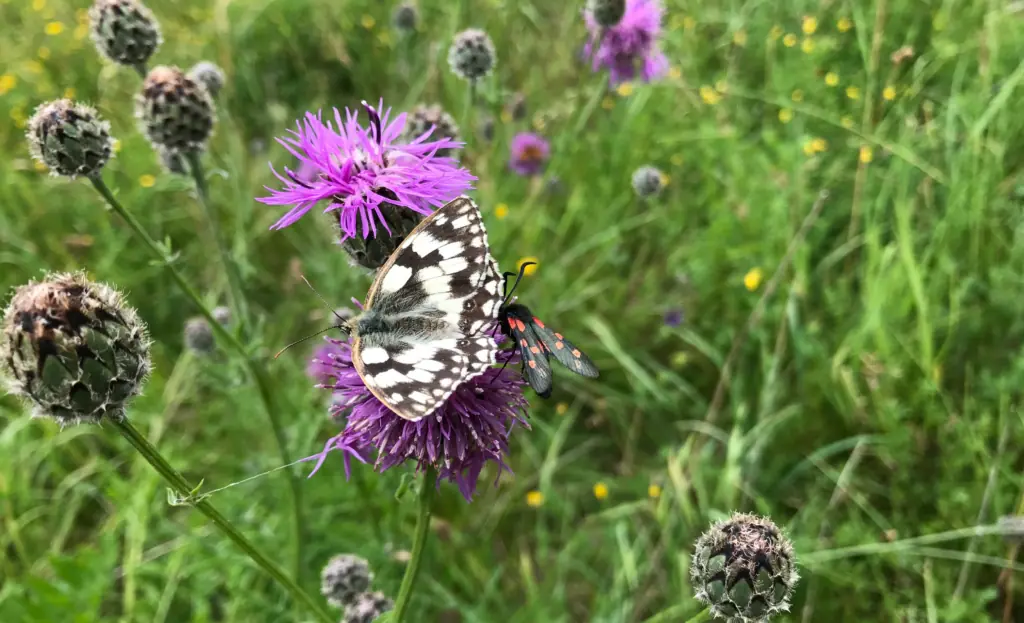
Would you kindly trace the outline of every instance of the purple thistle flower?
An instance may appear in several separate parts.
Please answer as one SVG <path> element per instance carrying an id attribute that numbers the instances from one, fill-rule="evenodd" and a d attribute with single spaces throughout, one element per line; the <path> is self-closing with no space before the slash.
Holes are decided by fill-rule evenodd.
<path id="1" fill-rule="evenodd" d="M 666 311 L 663 318 L 664 324 L 669 327 L 677 327 L 681 325 L 684 318 L 683 311 L 678 308 L 673 308 Z"/>
<path id="2" fill-rule="evenodd" d="M 542 172 L 550 155 L 550 146 L 547 140 L 536 134 L 523 132 L 516 135 L 513 139 L 510 146 L 510 167 L 517 173 L 524 176 L 533 176 Z"/>
<path id="3" fill-rule="evenodd" d="M 658 47 L 663 9 L 660 0 L 626 0 L 626 13 L 616 26 L 602 29 L 589 12 L 583 13 L 591 36 L 583 51 L 588 58 L 592 57 L 592 69 L 596 71 L 603 67 L 608 69 L 610 82 L 613 86 L 636 78 L 638 71 L 642 81 L 649 82 L 662 76 L 668 71 L 668 60 Z"/>
<path id="4" fill-rule="evenodd" d="M 358 113 L 346 109 L 344 120 L 339 109 L 334 109 L 334 123 L 323 121 L 321 113 L 307 113 L 303 122 L 298 122 L 288 137 L 276 139 L 299 161 L 299 173 L 285 167 L 283 176 L 272 167 L 273 174 L 285 185 L 282 190 L 266 189 L 272 194 L 257 200 L 269 205 L 292 206 L 289 210 L 271 229 L 280 229 L 294 223 L 320 201 L 330 201 L 324 212 L 337 211 L 343 240 L 359 235 L 363 238 L 376 237 L 378 222 L 390 234 L 390 230 L 381 212 L 382 202 L 404 207 L 423 215 L 429 215 L 433 210 L 472 188 L 473 176 L 453 159 L 437 156 L 437 151 L 462 147 L 463 143 L 446 138 L 428 141 L 433 129 L 407 142 L 399 140 L 405 125 L 405 113 L 389 121 L 390 109 L 384 109 L 382 99 L 378 108 L 384 111 L 382 117 L 372 105 L 361 103 L 369 118 L 369 127 L 362 127 L 358 122 Z"/>
<path id="5" fill-rule="evenodd" d="M 492 367 L 481 375 L 462 384 L 432 416 L 416 422 L 402 419 L 382 403 L 367 389 L 352 363 L 350 342 L 327 337 L 324 347 L 313 361 L 320 369 L 329 369 L 334 382 L 319 385 L 333 391 L 334 409 L 347 411 L 347 422 L 343 431 L 328 441 L 317 460 L 313 473 L 318 470 L 331 450 L 340 449 L 346 456 L 346 476 L 348 472 L 348 454 L 362 460 L 358 453 L 373 450 L 377 452 L 375 468 L 382 472 L 410 460 L 415 462 L 417 472 L 433 466 L 438 470 L 438 478 L 455 483 L 467 501 L 471 501 L 482 469 L 489 460 L 499 466 L 499 478 L 502 471 L 512 472 L 503 459 L 508 450 L 508 436 L 517 423 L 529 428 L 524 416 L 527 403 L 523 393 L 524 382 L 515 367 L 519 360 L 515 349 L 499 351 L 498 363 L 505 367 Z"/>

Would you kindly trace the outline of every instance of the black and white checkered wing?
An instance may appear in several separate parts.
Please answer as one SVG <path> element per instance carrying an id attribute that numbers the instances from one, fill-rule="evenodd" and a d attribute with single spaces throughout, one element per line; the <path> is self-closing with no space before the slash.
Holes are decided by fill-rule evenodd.
<path id="1" fill-rule="evenodd" d="M 380 270 L 368 295 L 365 312 L 356 326 L 356 338 L 353 344 L 353 361 L 364 382 L 377 398 L 403 418 L 418 420 L 434 412 L 460 384 L 481 374 L 495 362 L 498 346 L 487 332 L 496 320 L 501 301 L 502 277 L 490 253 L 486 233 L 478 207 L 467 197 L 459 197 L 441 208 L 414 229 Z"/>

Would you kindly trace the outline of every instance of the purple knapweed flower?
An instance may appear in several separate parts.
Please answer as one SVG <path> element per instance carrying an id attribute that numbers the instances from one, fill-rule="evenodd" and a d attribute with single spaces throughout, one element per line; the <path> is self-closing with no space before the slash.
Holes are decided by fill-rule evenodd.
<path id="1" fill-rule="evenodd" d="M 536 175 L 542 172 L 550 156 L 550 146 L 547 140 L 536 134 L 523 132 L 516 135 L 513 139 L 510 146 L 510 167 L 517 173 L 524 176 Z"/>
<path id="2" fill-rule="evenodd" d="M 431 416 L 415 422 L 403 419 L 378 400 L 368 389 L 352 364 L 350 342 L 327 337 L 325 346 L 311 363 L 333 380 L 318 386 L 332 390 L 333 410 L 347 413 L 347 421 L 342 432 L 329 440 L 320 454 L 313 472 L 319 469 L 330 450 L 341 449 L 347 460 L 350 453 L 362 461 L 360 454 L 377 451 L 375 468 L 381 472 L 409 461 L 415 461 L 417 472 L 432 466 L 438 470 L 438 479 L 455 483 L 467 501 L 471 501 L 482 469 L 487 462 L 496 463 L 500 472 L 510 470 L 504 460 L 508 447 L 508 436 L 517 423 L 529 428 L 524 416 L 527 403 L 523 393 L 524 382 L 516 367 L 519 358 L 514 349 L 499 351 L 498 362 L 503 367 L 494 367 L 461 385 Z"/>
<path id="3" fill-rule="evenodd" d="M 668 60 L 658 46 L 663 8 L 660 0 L 626 0 L 626 12 L 617 25 L 603 29 L 589 12 L 584 12 L 586 23 L 591 35 L 583 51 L 591 59 L 592 69 L 596 71 L 603 67 L 609 70 L 610 83 L 614 85 L 634 79 L 639 75 L 643 81 L 649 82 L 662 76 L 668 71 Z"/>
<path id="4" fill-rule="evenodd" d="M 683 311 L 677 307 L 666 311 L 663 317 L 664 324 L 669 327 L 677 327 L 681 325 L 684 319 Z"/>
<path id="5" fill-rule="evenodd" d="M 369 117 L 368 128 L 358 124 L 358 113 L 346 109 L 344 120 L 339 109 L 334 109 L 334 123 L 323 121 L 321 113 L 308 113 L 289 137 L 277 139 L 299 162 L 300 174 L 286 167 L 283 175 L 272 168 L 275 175 L 285 185 L 281 190 L 267 189 L 271 194 L 258 200 L 269 205 L 292 206 L 271 228 L 280 229 L 294 223 L 320 201 L 330 201 L 323 212 L 337 211 L 343 239 L 359 236 L 363 238 L 376 237 L 378 223 L 390 234 L 390 230 L 381 212 L 382 202 L 404 207 L 423 215 L 429 215 L 433 210 L 472 188 L 473 176 L 453 159 L 436 155 L 439 150 L 460 148 L 464 144 L 447 138 L 428 140 L 433 129 L 409 141 L 398 140 L 404 129 L 406 116 L 403 112 L 390 122 L 390 109 L 383 109 L 383 100 L 378 104 L 384 115 L 364 101 L 362 105 Z"/>

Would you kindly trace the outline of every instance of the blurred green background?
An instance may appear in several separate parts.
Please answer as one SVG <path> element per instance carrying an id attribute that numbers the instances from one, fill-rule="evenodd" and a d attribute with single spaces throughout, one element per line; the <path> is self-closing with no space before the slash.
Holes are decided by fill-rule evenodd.
<path id="1" fill-rule="evenodd" d="M 352 268 L 317 218 L 275 233 L 267 229 L 282 212 L 253 201 L 273 179 L 266 164 L 293 164 L 275 140 L 305 111 L 378 100 L 398 110 L 438 101 L 461 122 L 495 257 L 509 271 L 525 256 L 540 263 L 519 292 L 540 316 L 572 338 L 603 370 L 593 383 L 556 369 L 555 395 L 546 403 L 531 395 L 531 430 L 513 432 L 510 478 L 484 472 L 478 499 L 467 505 L 452 486 L 443 485 L 410 621 L 487 622 L 684 620 L 698 611 L 687 576 L 692 542 L 710 523 L 740 509 L 769 515 L 790 534 L 803 565 L 790 621 L 1024 621 L 1024 565 L 1009 539 L 944 534 L 1024 512 L 1021 397 L 1024 329 L 1024 165 L 1022 100 L 1024 12 L 1006 0 L 724 1 L 667 1 L 663 45 L 673 67 L 667 79 L 605 91 L 605 78 L 579 63 L 582 2 L 420 0 L 417 32 L 401 36 L 390 24 L 395 3 L 370 0 L 150 0 L 166 39 L 151 63 L 188 66 L 206 58 L 228 73 L 207 163 L 213 199 L 259 322 L 255 347 L 267 354 L 326 324 L 321 303 L 298 279 L 301 272 L 332 302 L 364 297 L 370 278 Z M 104 178 L 147 229 L 180 252 L 179 267 L 213 304 L 226 302 L 226 285 L 188 180 L 166 174 L 131 118 L 137 74 L 102 62 L 89 41 L 85 0 L 0 0 L 0 279 L 5 290 L 54 269 L 85 268 L 93 278 L 122 287 L 153 329 L 156 372 L 129 417 L 185 475 L 208 491 L 281 466 L 271 432 L 240 367 L 223 352 L 200 358 L 182 347 L 183 319 L 196 312 L 86 182 L 51 179 L 30 160 L 22 137 L 35 105 L 63 95 L 91 103 L 111 122 L 120 147 Z M 168 503 L 163 483 L 112 429 L 29 419 L 15 399 L 0 400 L 1 621 L 304 621 L 310 618 L 192 510 Z M 379 475 L 360 465 L 346 483 L 338 456 L 313 477 L 296 466 L 303 497 L 303 585 L 316 592 L 320 567 L 334 554 L 353 551 L 372 561 L 377 589 L 396 594 L 411 541 L 415 502 L 394 497 L 404 470 Z M 293 544 L 287 471 L 278 471 L 214 494 L 211 500 L 262 548 L 288 566 Z M 326 415 L 327 396 L 303 374 L 312 341 L 269 364 L 292 457 L 314 454 L 338 428 Z M 496 134 L 490 142 L 467 121 L 465 85 L 449 74 L 445 58 L 453 34 L 469 25 L 486 29 L 497 44 L 498 64 L 473 119 L 495 117 Z M 552 140 L 552 159 L 544 179 L 525 180 L 507 172 L 508 140 L 528 128 Z M 659 198 L 641 202 L 629 186 L 634 168 L 659 166 L 670 182 Z M 830 194 L 785 266 L 786 251 L 822 189 Z M 529 114 L 518 122 L 502 112 L 502 100 L 515 90 L 525 95 Z M 681 311 L 679 327 L 663 318 Z"/>

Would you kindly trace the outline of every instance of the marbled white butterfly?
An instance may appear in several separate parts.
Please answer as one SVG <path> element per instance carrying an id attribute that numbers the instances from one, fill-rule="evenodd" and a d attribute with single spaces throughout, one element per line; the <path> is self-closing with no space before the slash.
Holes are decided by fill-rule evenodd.
<path id="1" fill-rule="evenodd" d="M 502 277 L 490 253 L 487 236 L 478 206 L 464 195 L 438 209 L 415 228 L 378 271 L 365 302 L 365 312 L 345 323 L 353 335 L 352 362 L 367 388 L 385 405 L 404 419 L 417 421 L 436 411 L 460 384 L 483 373 L 495 362 L 498 346 L 487 330 L 497 318 L 502 301 Z"/>

